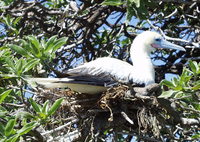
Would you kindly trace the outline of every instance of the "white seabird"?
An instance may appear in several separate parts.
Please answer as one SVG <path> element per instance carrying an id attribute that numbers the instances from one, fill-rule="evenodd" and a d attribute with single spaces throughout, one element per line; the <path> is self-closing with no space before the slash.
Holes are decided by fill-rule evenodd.
<path id="1" fill-rule="evenodd" d="M 131 46 L 130 53 L 131 58 L 133 65 L 118 59 L 107 57 L 99 58 L 93 61 L 84 64 L 73 69 L 70 69 L 65 73 L 71 76 L 64 78 L 31 78 L 31 80 L 43 85 L 48 88 L 53 88 L 68 87 L 75 91 L 82 93 L 91 94 L 97 94 L 107 90 L 111 86 L 116 83 L 115 79 L 120 80 L 126 81 L 128 77 L 130 83 L 140 84 L 144 84 L 146 86 L 155 82 L 155 73 L 153 64 L 150 57 L 150 53 L 157 48 L 162 48 L 179 50 L 184 51 L 186 50 L 183 47 L 169 42 L 163 39 L 161 35 L 155 32 L 149 31 L 145 31 L 137 36 L 134 40 Z M 113 77 L 115 78 L 113 81 Z"/>

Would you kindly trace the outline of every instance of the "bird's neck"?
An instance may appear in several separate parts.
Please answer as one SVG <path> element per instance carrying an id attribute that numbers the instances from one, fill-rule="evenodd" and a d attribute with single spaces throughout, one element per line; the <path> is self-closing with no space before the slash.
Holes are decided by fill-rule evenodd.
<path id="1" fill-rule="evenodd" d="M 142 65 L 153 66 L 150 56 L 150 54 L 149 53 L 141 52 L 133 52 L 135 53 L 131 53 L 131 58 L 134 66 L 141 66 Z"/>
<path id="2" fill-rule="evenodd" d="M 133 63 L 134 71 L 138 77 L 138 80 L 140 80 L 140 79 L 144 81 L 146 85 L 150 84 L 150 83 L 154 82 L 155 78 L 155 73 L 153 64 L 150 57 L 150 54 L 145 52 L 141 52 L 141 53 L 137 51 L 138 52 L 131 53 L 131 58 Z"/>

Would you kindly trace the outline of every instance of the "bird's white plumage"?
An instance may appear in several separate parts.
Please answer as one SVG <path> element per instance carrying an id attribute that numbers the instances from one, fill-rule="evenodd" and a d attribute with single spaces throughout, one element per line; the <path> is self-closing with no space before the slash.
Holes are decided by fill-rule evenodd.
<path id="1" fill-rule="evenodd" d="M 106 76 L 112 76 L 117 78 L 115 79 L 124 80 L 122 79 L 129 77 L 125 75 L 127 74 L 131 74 L 132 70 L 133 70 L 133 66 L 126 62 L 122 61 L 118 59 L 107 57 L 102 57 L 104 58 L 99 58 L 95 60 L 88 63 L 86 63 L 74 69 L 69 70 L 67 73 L 71 73 L 70 74 L 77 71 L 77 74 L 83 74 L 81 73 L 88 74 L 94 76 L 100 77 L 103 73 Z"/>
<path id="2" fill-rule="evenodd" d="M 49 79 L 48 81 L 43 79 L 33 79 L 37 82 L 46 86 L 47 87 L 51 87 L 55 88 L 60 87 L 68 87 L 82 93 L 94 94 L 99 93 L 106 90 L 108 85 L 114 83 L 113 77 L 118 80 L 123 80 L 124 82 L 128 78 L 130 82 L 139 84 L 143 84 L 148 85 L 154 83 L 155 78 L 154 67 L 150 57 L 150 53 L 156 48 L 164 48 L 175 49 L 185 51 L 185 49 L 180 46 L 173 44 L 162 39 L 161 35 L 157 33 L 149 31 L 146 31 L 136 37 L 133 42 L 131 46 L 130 53 L 133 65 L 130 64 L 121 60 L 107 57 L 97 59 L 88 63 L 86 63 L 76 68 L 68 70 L 66 73 L 73 76 L 68 78 L 62 79 L 54 79 L 56 80 Z M 98 86 L 93 85 L 96 83 Z"/>
<path id="3" fill-rule="evenodd" d="M 101 77 L 101 74 L 106 74 L 106 77 L 109 76 L 109 78 L 113 77 L 118 80 L 126 81 L 128 78 L 130 81 L 131 82 L 135 82 L 135 83 L 148 85 L 152 83 L 154 83 L 154 70 L 153 65 L 151 61 L 150 57 L 146 57 L 145 59 L 141 60 L 138 57 L 138 61 L 140 61 L 140 64 L 134 65 L 134 66 L 128 63 L 118 59 L 107 57 L 102 57 L 104 58 L 99 58 L 96 60 L 90 62 L 80 66 L 74 69 L 69 70 L 68 73 L 78 72 L 76 73 L 79 74 L 83 74 L 81 73 L 87 74 L 98 77 Z"/>

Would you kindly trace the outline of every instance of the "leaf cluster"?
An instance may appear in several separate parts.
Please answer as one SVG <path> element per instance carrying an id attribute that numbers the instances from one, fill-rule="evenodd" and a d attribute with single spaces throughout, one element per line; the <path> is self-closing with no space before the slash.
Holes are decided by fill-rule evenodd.
<path id="1" fill-rule="evenodd" d="M 185 107 L 189 108 L 191 107 L 199 111 L 200 111 L 199 97 L 200 85 L 200 63 L 198 63 L 195 61 L 193 61 L 189 60 L 189 67 L 184 67 L 183 70 L 182 74 L 176 78 L 175 76 L 171 81 L 165 80 L 164 80 L 159 84 L 167 86 L 170 89 L 167 91 L 163 91 L 163 93 L 158 97 L 161 98 L 172 98 L 177 99 L 180 103 L 182 105 Z M 198 115 L 199 117 L 199 114 Z"/>
<path id="2" fill-rule="evenodd" d="M 141 20 L 144 20 L 149 18 L 149 13 L 147 9 L 147 7 L 156 8 L 156 6 L 153 1 L 147 0 L 126 0 L 128 1 L 120 0 L 106 0 L 101 4 L 104 5 L 110 5 L 117 6 L 125 4 L 127 5 L 127 13 L 126 17 L 129 22 L 133 16 L 134 16 Z"/>
<path id="3" fill-rule="evenodd" d="M 1 121 L 0 124 L 0 140 L 6 142 L 14 142 L 23 139 L 23 135 L 28 133 L 34 128 L 43 124 L 49 123 L 50 121 L 50 116 L 53 115 L 60 105 L 64 98 L 59 99 L 53 104 L 51 108 L 50 109 L 48 105 L 49 103 L 50 102 L 46 101 L 43 107 L 34 102 L 32 98 L 30 98 L 31 105 L 34 110 L 36 113 L 36 115 L 34 115 L 28 112 L 24 111 L 18 112 L 13 116 L 12 117 L 8 116 L 8 112 L 7 111 L 4 107 L 0 106 L 0 118 L 2 119 L 6 119 L 4 120 L 8 122 L 5 124 L 4 125 Z M 6 91 L 0 95 L 1 102 L 1 104 L 4 99 L 12 90 L 7 90 L 9 91 Z M 20 120 L 22 126 L 18 126 L 19 128 L 14 127 L 19 123 Z"/>
<path id="4" fill-rule="evenodd" d="M 23 39 L 19 39 L 19 41 L 14 44 L 8 44 L 5 46 L 1 47 L 0 54 L 0 62 L 1 66 L 0 69 L 1 85 L 0 104 L 13 103 L 14 107 L 9 109 L 16 109 L 18 103 L 26 102 L 26 106 L 29 99 L 32 108 L 36 113 L 30 113 L 26 111 L 20 111 L 13 115 L 9 115 L 9 110 L 2 106 L 0 108 L 0 118 L 5 120 L 5 124 L 0 121 L 0 140 L 6 142 L 13 141 L 11 142 L 22 140 L 24 135 L 30 132 L 34 128 L 44 124 L 50 123 L 54 120 L 49 118 L 53 115 L 60 105 L 64 98 L 58 99 L 54 104 L 49 106 L 49 101 L 46 101 L 42 107 L 35 102 L 32 98 L 24 98 L 23 88 L 27 88 L 26 79 L 27 76 L 32 76 L 30 75 L 36 71 L 33 71 L 39 67 L 44 70 L 45 70 L 44 66 L 41 66 L 45 63 L 49 64 L 55 56 L 55 51 L 61 46 L 66 43 L 67 38 L 64 37 L 57 39 L 57 36 L 53 36 L 47 41 L 40 41 L 33 36 L 28 36 Z M 19 89 L 5 89 L 10 87 L 3 87 L 9 85 L 13 87 L 20 86 Z M 17 126 L 20 122 L 21 126 Z M 37 73 L 42 73 L 41 71 Z"/>

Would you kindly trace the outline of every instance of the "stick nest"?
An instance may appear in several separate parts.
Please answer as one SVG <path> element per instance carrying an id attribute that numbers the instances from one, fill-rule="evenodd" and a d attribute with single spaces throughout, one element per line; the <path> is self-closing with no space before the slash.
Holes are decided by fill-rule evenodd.
<path id="1" fill-rule="evenodd" d="M 124 85 L 120 85 L 117 87 L 111 87 L 108 91 L 101 94 L 93 95 L 83 94 L 73 91 L 69 89 L 47 89 L 38 91 L 38 96 L 34 97 L 36 102 L 41 105 L 48 99 L 52 105 L 58 98 L 65 97 L 61 105 L 53 116 L 54 120 L 44 128 L 46 132 L 46 130 L 58 128 L 65 124 L 70 124 L 65 127 L 53 133 L 53 137 L 57 137 L 62 134 L 63 135 L 68 135 L 78 130 L 79 134 L 74 140 L 74 141 L 97 137 L 105 138 L 104 132 L 108 130 L 112 132 L 117 129 L 125 130 L 128 129 L 132 129 L 137 130 L 137 134 L 146 133 L 151 136 L 155 138 L 159 136 L 158 121 L 155 115 L 159 112 L 158 103 L 155 96 L 144 96 L 144 93 L 149 93 L 153 94 L 155 91 L 147 88 L 134 88 L 134 94 L 131 93 L 128 86 Z"/>

